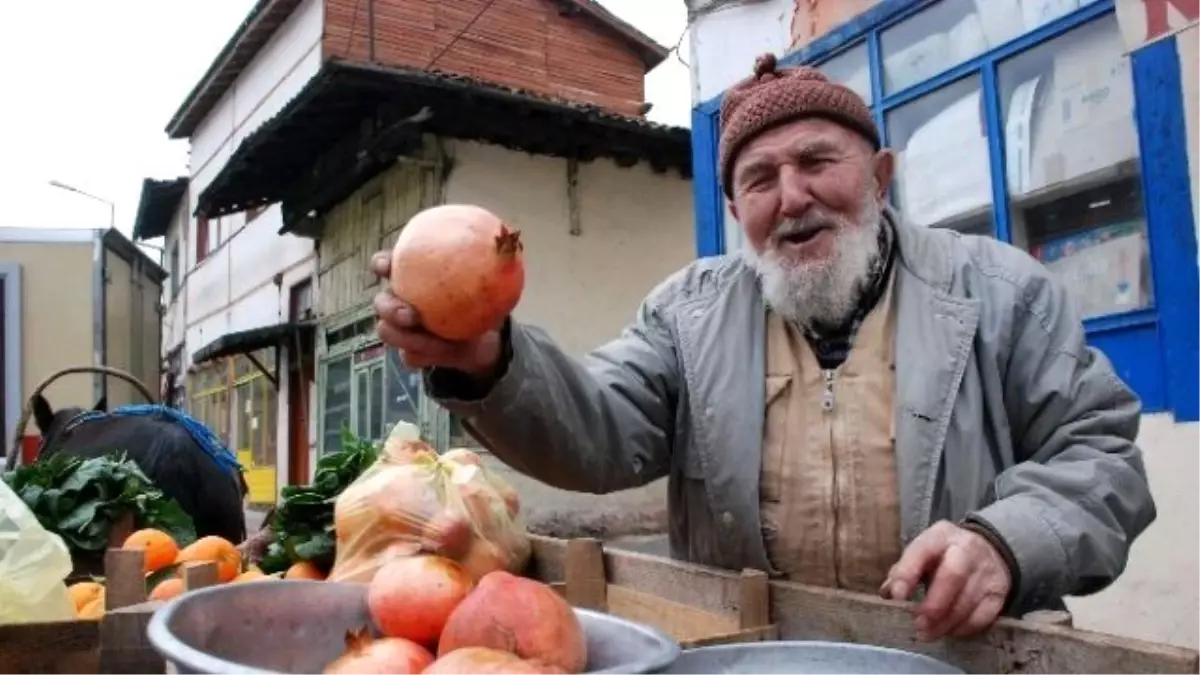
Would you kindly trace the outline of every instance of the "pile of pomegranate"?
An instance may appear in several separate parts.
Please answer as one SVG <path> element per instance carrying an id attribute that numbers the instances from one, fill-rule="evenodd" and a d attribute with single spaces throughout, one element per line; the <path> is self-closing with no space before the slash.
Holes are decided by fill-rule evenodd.
<path id="1" fill-rule="evenodd" d="M 501 570 L 488 573 L 475 583 L 459 563 L 438 556 L 422 555 L 393 560 L 380 569 L 367 588 L 368 613 L 384 637 L 371 638 L 367 627 L 347 634 L 347 651 L 324 670 L 329 674 L 420 673 L 582 673 L 587 663 L 587 641 L 578 618 L 564 599 L 548 585 Z"/>

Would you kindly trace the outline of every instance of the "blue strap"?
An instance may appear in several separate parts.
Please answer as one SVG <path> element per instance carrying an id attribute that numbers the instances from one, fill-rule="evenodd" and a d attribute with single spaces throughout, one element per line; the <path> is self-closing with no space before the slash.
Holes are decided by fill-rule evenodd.
<path id="1" fill-rule="evenodd" d="M 240 472 L 245 469 L 237 460 L 235 456 L 207 426 L 178 409 L 159 404 L 141 404 L 120 407 L 110 413 L 99 411 L 86 411 L 71 419 L 65 427 L 64 432 L 70 430 L 84 422 L 109 417 L 163 416 L 182 426 L 203 450 L 219 464 L 235 472 Z"/>

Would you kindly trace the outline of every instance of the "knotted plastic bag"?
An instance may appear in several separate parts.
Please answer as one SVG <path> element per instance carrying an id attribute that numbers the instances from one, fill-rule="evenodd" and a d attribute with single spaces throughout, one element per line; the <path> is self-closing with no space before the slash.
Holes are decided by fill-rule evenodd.
<path id="1" fill-rule="evenodd" d="M 517 493 L 502 479 L 486 470 L 477 454 L 461 448 L 440 455 L 420 439 L 415 426 L 403 422 L 394 426 L 377 461 L 359 476 L 336 500 L 334 515 L 336 535 L 336 559 L 328 579 L 334 581 L 370 582 L 380 567 L 394 558 L 424 554 L 439 555 L 459 562 L 476 581 L 488 572 L 502 569 L 519 574 L 527 564 L 531 551 Z"/>
<path id="2" fill-rule="evenodd" d="M 67 593 L 65 582 L 73 567 L 70 552 L 61 537 L 45 529 L 22 500 L 4 481 L 0 480 L 0 625 L 20 623 L 66 621 L 75 620 L 74 606 Z"/>

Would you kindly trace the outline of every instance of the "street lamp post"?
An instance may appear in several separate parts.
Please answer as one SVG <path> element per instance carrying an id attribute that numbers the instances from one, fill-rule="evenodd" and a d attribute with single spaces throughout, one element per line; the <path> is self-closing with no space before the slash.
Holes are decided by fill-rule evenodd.
<path id="1" fill-rule="evenodd" d="M 92 194 L 72 186 L 68 185 L 56 180 L 50 180 L 49 184 L 54 187 L 75 193 L 108 205 L 110 212 L 110 229 L 115 228 L 115 203 Z"/>

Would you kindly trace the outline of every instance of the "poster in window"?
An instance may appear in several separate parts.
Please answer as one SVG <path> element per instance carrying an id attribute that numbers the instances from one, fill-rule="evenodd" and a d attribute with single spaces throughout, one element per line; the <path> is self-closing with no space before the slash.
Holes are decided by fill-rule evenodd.
<path id="1" fill-rule="evenodd" d="M 1082 316 L 1089 317 L 1130 310 L 1146 306 L 1149 302 L 1149 290 L 1143 279 L 1148 254 L 1143 225 L 1138 221 L 1129 221 L 1055 238 L 1033 247 L 1031 253 L 1059 276 L 1069 290 Z"/>

